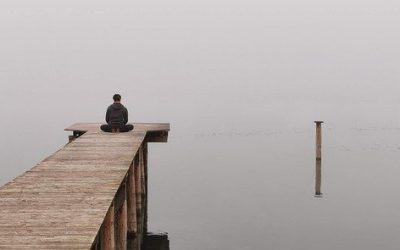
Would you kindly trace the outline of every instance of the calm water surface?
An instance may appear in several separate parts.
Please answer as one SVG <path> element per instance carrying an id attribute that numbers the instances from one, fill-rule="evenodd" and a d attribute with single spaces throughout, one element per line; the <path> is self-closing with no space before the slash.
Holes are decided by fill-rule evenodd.
<path id="1" fill-rule="evenodd" d="M 399 143 L 392 139 L 399 135 L 400 129 L 379 129 L 364 130 L 327 128 L 324 134 L 323 175 L 322 186 L 323 198 L 314 198 L 314 133 L 313 129 L 300 131 L 287 130 L 274 133 L 270 131 L 260 131 L 249 134 L 224 133 L 178 137 L 179 132 L 171 133 L 170 143 L 165 146 L 154 146 L 151 162 L 160 161 L 152 166 L 150 174 L 152 182 L 151 199 L 153 205 L 150 210 L 152 221 L 152 227 L 168 229 L 171 235 L 172 245 L 178 249 L 376 249 L 395 249 L 400 242 L 396 235 L 400 222 L 399 215 L 400 202 L 397 198 L 396 191 L 399 187 L 398 177 Z M 172 151 L 179 152 L 179 155 L 167 156 Z"/>
<path id="2" fill-rule="evenodd" d="M 400 126 L 387 124 L 360 126 L 354 122 L 349 125 L 327 121 L 323 125 L 322 198 L 314 198 L 315 150 L 315 126 L 312 120 L 298 122 L 297 127 L 292 124 L 281 123 L 282 126 L 268 125 L 268 117 L 261 117 L 256 114 L 241 115 L 235 119 L 226 118 L 203 120 L 192 115 L 174 114 L 159 120 L 172 123 L 168 144 L 151 144 L 149 148 L 149 185 L 150 189 L 149 228 L 153 231 L 166 231 L 170 234 L 171 249 L 181 250 L 214 249 L 308 249 L 396 249 L 400 241 L 397 235 L 400 223 L 400 201 L 396 191 L 400 188 L 398 163 L 400 159 Z M 56 122 L 35 126 L 52 107 L 37 111 L 38 115 L 34 115 L 21 104 L 14 111 L 24 113 L 17 122 L 16 132 L 4 134 L 1 144 L 2 171 L 1 182 L 5 183 L 32 166 L 66 143 L 68 133 L 61 130 L 69 124 L 78 121 L 102 121 L 103 111 L 97 111 L 87 120 L 69 110 L 69 105 L 60 105 L 60 111 L 55 113 Z M 134 109 L 132 104 L 132 118 L 141 114 Z M 83 103 L 86 99 L 78 95 L 79 100 Z"/>

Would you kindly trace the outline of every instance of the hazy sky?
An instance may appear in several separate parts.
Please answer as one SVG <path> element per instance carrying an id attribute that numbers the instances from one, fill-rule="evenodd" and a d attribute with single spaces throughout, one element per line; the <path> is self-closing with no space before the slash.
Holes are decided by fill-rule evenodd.
<path id="1" fill-rule="evenodd" d="M 305 90 L 323 85 L 329 90 L 337 89 L 334 93 L 341 93 L 347 86 L 352 94 L 356 88 L 369 87 L 378 89 L 376 82 L 381 82 L 381 87 L 387 90 L 396 74 L 398 35 L 395 28 L 399 18 L 399 4 L 377 1 L 336 1 L 332 2 L 306 1 L 186 1 L 122 1 L 114 3 L 103 1 L 3 1 L 1 11 L 2 68 L 5 80 L 19 82 L 30 80 L 32 84 L 46 85 L 45 79 L 64 89 L 83 85 L 111 83 L 115 84 L 130 83 L 139 85 L 143 82 L 175 87 L 185 84 L 211 86 L 229 84 L 239 88 L 248 85 L 261 88 L 281 86 L 287 92 L 296 85 L 304 85 Z M 11 79 L 12 74 L 20 73 Z M 292 91 L 300 90 L 299 86 Z"/>
<path id="2" fill-rule="evenodd" d="M 318 103 L 350 112 L 353 104 L 361 106 L 367 102 L 378 106 L 383 103 L 389 103 L 392 108 L 389 113 L 397 113 L 399 85 L 399 34 L 396 30 L 400 19 L 400 4 L 396 1 L 294 1 L 214 1 L 173 0 L 162 1 L 2 1 L 0 11 L 0 77 L 2 98 L 19 97 L 23 91 L 34 97 L 44 98 L 43 90 L 49 94 L 70 96 L 83 91 L 89 100 L 101 101 L 116 91 L 122 92 L 126 97 L 135 100 L 135 107 L 140 103 L 157 103 L 158 110 L 180 113 L 174 104 L 183 110 L 185 105 L 193 112 L 211 113 L 217 110 L 229 110 L 254 109 L 258 112 L 278 101 L 283 103 L 274 108 L 290 113 L 290 108 L 306 102 L 314 104 L 306 107 L 307 120 L 315 116 L 325 116 L 327 112 L 314 106 Z M 8 119 L 11 113 L 6 110 L 1 114 Z M 361 111 L 359 106 L 353 113 Z M 141 111 L 148 108 L 140 106 Z"/>

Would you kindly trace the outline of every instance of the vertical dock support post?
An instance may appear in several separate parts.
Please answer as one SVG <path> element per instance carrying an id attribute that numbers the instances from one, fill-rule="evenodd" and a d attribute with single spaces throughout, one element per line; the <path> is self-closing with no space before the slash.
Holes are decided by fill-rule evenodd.
<path id="1" fill-rule="evenodd" d="M 121 185 L 117 192 L 117 193 L 114 199 L 114 232 L 115 246 L 115 250 L 126 250 L 127 248 L 127 216 L 126 187 L 125 180 Z"/>
<path id="2" fill-rule="evenodd" d="M 322 142 L 321 127 L 321 123 L 322 125 L 323 121 L 315 121 L 316 127 L 316 173 L 315 190 L 315 194 L 316 196 L 320 196 L 322 195 L 321 190 L 321 172 L 322 150 Z"/>
<path id="3" fill-rule="evenodd" d="M 127 183 L 127 205 L 128 227 L 127 240 L 128 250 L 137 250 L 138 225 L 137 220 L 137 207 L 136 194 L 136 190 L 135 171 L 136 173 L 139 165 L 139 157 L 138 153 L 137 153 L 131 166 L 128 172 Z"/>
<path id="4" fill-rule="evenodd" d="M 84 132 L 78 131 L 73 131 L 73 135 L 68 136 L 69 142 L 70 143 L 76 139 L 77 138 L 84 134 Z"/>
<path id="5" fill-rule="evenodd" d="M 136 196 L 136 204 L 137 226 L 137 238 L 136 242 L 138 250 L 141 250 L 143 235 L 142 227 L 143 219 L 142 221 L 143 209 L 143 202 L 142 195 L 143 191 L 142 178 L 142 173 L 143 155 L 143 148 L 142 145 L 139 149 L 138 154 L 138 164 L 135 168 L 135 174 Z"/>
<path id="6" fill-rule="evenodd" d="M 146 192 L 145 171 L 145 163 L 144 159 L 145 153 L 145 148 L 144 144 L 142 144 L 141 149 L 140 162 L 139 167 L 140 165 L 140 177 L 141 191 L 140 196 L 141 194 L 141 210 L 140 227 L 141 237 L 143 238 L 145 237 L 145 233 L 144 228 L 145 230 L 145 226 L 146 200 Z M 145 241 L 142 241 L 141 247 L 143 247 L 143 242 Z"/>
<path id="7" fill-rule="evenodd" d="M 147 141 L 144 141 L 143 144 L 143 162 L 144 176 L 145 186 L 144 184 L 145 190 L 145 195 L 144 200 L 145 198 L 144 205 L 144 224 L 143 228 L 144 237 L 146 236 L 148 228 L 147 226 L 148 218 L 148 145 Z"/>
<path id="8" fill-rule="evenodd" d="M 104 250 L 113 250 L 114 248 L 114 209 L 113 205 L 111 205 L 108 211 L 101 228 L 100 241 L 101 249 Z"/>

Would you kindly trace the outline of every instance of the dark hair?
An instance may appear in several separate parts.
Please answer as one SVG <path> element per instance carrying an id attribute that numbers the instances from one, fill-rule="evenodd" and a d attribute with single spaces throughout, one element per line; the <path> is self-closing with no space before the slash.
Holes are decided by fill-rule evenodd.
<path id="1" fill-rule="evenodd" d="M 117 94 L 116 93 L 113 97 L 113 100 L 116 101 L 120 101 L 121 99 L 121 95 Z"/>

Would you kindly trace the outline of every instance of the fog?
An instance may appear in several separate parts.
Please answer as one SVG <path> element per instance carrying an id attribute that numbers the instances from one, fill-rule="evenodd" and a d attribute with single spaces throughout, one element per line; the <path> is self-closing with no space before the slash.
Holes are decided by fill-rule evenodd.
<path id="1" fill-rule="evenodd" d="M 6 183 L 30 168 L 64 145 L 69 134 L 61 130 L 75 122 L 99 122 L 104 120 L 105 111 L 114 93 L 120 93 L 133 122 L 171 122 L 169 143 L 150 145 L 150 228 L 170 232 L 171 249 L 241 249 L 395 249 L 400 242 L 395 232 L 399 225 L 397 188 L 400 122 L 399 118 L 400 36 L 396 31 L 400 22 L 400 4 L 396 1 L 255 1 L 186 0 L 156 1 L 21 1 L 0 2 L 0 128 L 2 132 L 0 146 L 0 184 Z M 314 164 L 314 120 L 323 120 L 323 199 L 313 198 Z"/>

